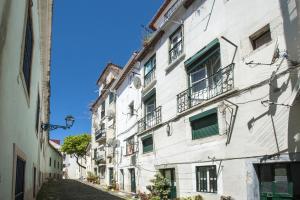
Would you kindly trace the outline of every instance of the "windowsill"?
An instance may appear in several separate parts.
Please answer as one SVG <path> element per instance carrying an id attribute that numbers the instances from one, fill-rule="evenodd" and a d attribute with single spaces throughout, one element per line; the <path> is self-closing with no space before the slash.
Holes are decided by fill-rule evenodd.
<path id="1" fill-rule="evenodd" d="M 155 78 L 154 80 L 150 82 L 147 86 L 142 89 L 142 94 L 145 94 L 151 90 L 155 85 L 157 81 L 156 80 Z"/>
<path id="2" fill-rule="evenodd" d="M 167 74 L 171 72 L 185 57 L 185 53 L 183 52 L 176 60 L 169 64 L 167 68 L 165 69 L 166 73 Z"/>

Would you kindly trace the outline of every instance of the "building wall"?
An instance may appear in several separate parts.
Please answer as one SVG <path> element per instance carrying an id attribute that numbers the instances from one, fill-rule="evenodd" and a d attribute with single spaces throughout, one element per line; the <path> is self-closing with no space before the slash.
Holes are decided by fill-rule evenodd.
<path id="1" fill-rule="evenodd" d="M 1 26 L 0 31 L 0 101 L 0 133 L 1 137 L 0 148 L 0 159 L 4 161 L 0 165 L 0 199 L 14 199 L 16 158 L 18 156 L 26 161 L 25 172 L 24 199 L 34 199 L 33 191 L 35 187 L 36 194 L 45 179 L 43 178 L 43 174 L 47 174 L 47 169 L 45 163 L 47 159 L 49 146 L 47 145 L 48 133 L 42 131 L 40 127 L 36 131 L 36 115 L 38 94 L 40 97 L 40 121 L 44 121 L 48 115 L 48 109 L 47 88 L 45 72 L 49 70 L 49 66 L 42 55 L 42 52 L 47 52 L 48 45 L 43 46 L 42 37 L 48 42 L 48 36 L 49 32 L 43 32 L 45 27 L 51 28 L 50 19 L 45 23 L 43 14 L 48 14 L 47 17 L 51 16 L 49 5 L 52 6 L 52 1 L 43 1 L 33 0 L 31 9 L 33 32 L 33 53 L 31 69 L 30 91 L 28 95 L 22 73 L 23 51 L 24 47 L 25 25 L 27 14 L 28 1 L 0 1 L 0 22 Z M 36 169 L 36 183 L 34 187 L 34 166 Z"/>
<path id="2" fill-rule="evenodd" d="M 258 199 L 258 191 L 259 185 L 253 164 L 258 163 L 265 155 L 282 154 L 275 162 L 292 161 L 298 160 L 298 136 L 299 128 L 293 123 L 297 112 L 297 104 L 292 106 L 299 88 L 299 65 L 291 63 L 291 60 L 299 62 L 299 47 L 290 40 L 299 41 L 298 27 L 299 17 L 294 10 L 299 10 L 299 4 L 295 1 L 257 1 L 195 1 L 187 10 L 181 6 L 162 28 L 165 32 L 161 39 L 140 63 L 142 67 L 154 53 L 156 53 L 156 106 L 162 106 L 162 123 L 157 127 L 142 133 L 138 133 L 139 150 L 136 168 L 137 172 L 137 190 L 145 191 L 155 173 L 161 169 L 175 168 L 177 196 L 189 196 L 199 194 L 203 195 L 206 199 L 219 199 L 221 195 L 229 195 L 236 199 Z M 184 63 L 189 58 L 216 38 L 219 40 L 221 51 L 221 65 L 224 67 L 231 63 L 234 58 L 234 88 L 229 92 L 199 105 L 181 114 L 177 113 L 177 99 L 176 95 L 188 88 L 188 79 Z M 131 84 L 131 72 L 117 90 L 116 117 L 116 135 L 121 143 L 118 153 L 118 170 L 131 168 L 128 156 L 124 156 L 125 140 L 132 135 L 136 134 L 136 119 L 130 119 L 125 115 L 127 106 L 133 99 L 140 105 L 141 91 L 134 88 Z M 219 131 L 218 135 L 192 141 L 191 126 L 188 118 L 213 108 L 217 108 Z M 196 166 L 214 165 L 218 168 L 218 192 L 214 194 L 196 192 L 196 177 L 195 172 Z M 169 38 L 183 20 L 184 44 L 184 52 L 179 60 L 172 64 L 168 62 Z M 249 37 L 268 23 L 270 27 L 272 41 L 253 51 Z M 148 134 L 153 134 L 154 148 L 153 152 L 142 154 L 142 146 L 140 138 Z M 229 106 L 238 110 L 235 120 L 231 137 L 226 134 L 228 130 L 226 122 L 231 114 L 225 109 Z M 280 52 L 277 60 L 271 65 L 263 65 L 271 62 L 277 45 Z M 129 173 L 125 170 L 125 191 L 130 191 Z M 222 35 L 237 45 L 237 51 L 234 57 L 234 47 L 225 40 Z M 138 113 L 138 119 L 144 116 L 142 105 Z M 170 136 L 167 135 L 166 124 L 170 124 Z M 262 104 L 266 100 L 280 104 Z M 293 57 L 288 60 L 285 55 L 285 51 Z M 246 65 L 250 61 L 263 64 Z M 143 67 L 139 72 L 143 75 Z M 158 19 L 159 23 L 164 20 Z"/>

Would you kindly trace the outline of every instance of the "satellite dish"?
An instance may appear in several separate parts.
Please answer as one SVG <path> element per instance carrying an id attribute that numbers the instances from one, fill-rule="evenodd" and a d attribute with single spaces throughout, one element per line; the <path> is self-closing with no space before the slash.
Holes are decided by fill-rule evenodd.
<path id="1" fill-rule="evenodd" d="M 135 76 L 133 78 L 133 84 L 136 89 L 140 89 L 141 85 L 141 79 L 139 77 Z"/>
<path id="2" fill-rule="evenodd" d="M 118 139 L 114 139 L 112 143 L 112 146 L 116 148 L 120 146 L 120 141 Z"/>

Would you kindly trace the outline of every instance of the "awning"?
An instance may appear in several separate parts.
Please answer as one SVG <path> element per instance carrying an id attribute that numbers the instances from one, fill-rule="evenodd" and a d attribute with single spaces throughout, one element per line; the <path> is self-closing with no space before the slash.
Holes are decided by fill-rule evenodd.
<path id="1" fill-rule="evenodd" d="M 186 68 L 188 68 L 196 61 L 201 57 L 204 55 L 210 50 L 215 47 L 219 46 L 219 41 L 217 38 L 215 39 L 207 45 L 200 50 L 195 54 L 184 62 Z"/>
<path id="2" fill-rule="evenodd" d="M 207 116 L 212 114 L 217 113 L 217 108 L 213 108 L 213 109 L 208 110 L 204 112 L 200 113 L 189 118 L 189 120 L 190 122 L 196 120 Z"/>

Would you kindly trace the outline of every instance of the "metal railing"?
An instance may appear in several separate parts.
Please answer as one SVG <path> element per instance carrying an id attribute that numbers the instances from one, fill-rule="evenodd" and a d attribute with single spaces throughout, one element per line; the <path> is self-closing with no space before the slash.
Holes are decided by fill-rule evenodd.
<path id="1" fill-rule="evenodd" d="M 182 92 L 177 95 L 177 111 L 180 113 L 188 109 L 201 103 L 206 100 L 208 100 L 228 91 L 230 91 L 234 86 L 234 76 L 233 71 L 234 67 L 234 63 L 231 64 L 219 70 L 214 74 L 202 80 L 190 87 L 186 90 Z"/>
<path id="2" fill-rule="evenodd" d="M 106 135 L 106 133 L 104 129 L 100 129 L 96 131 L 95 134 L 95 141 L 101 140 L 100 139 L 105 137 Z"/>
<path id="3" fill-rule="evenodd" d="M 105 151 L 103 150 L 99 151 L 98 150 L 94 159 L 97 161 L 101 160 L 105 160 Z"/>
<path id="4" fill-rule="evenodd" d="M 153 127 L 161 122 L 161 106 L 158 106 L 153 112 L 149 113 L 146 114 L 143 118 L 138 121 L 138 132 L 141 132 Z"/>
<path id="5" fill-rule="evenodd" d="M 144 87 L 145 87 L 151 83 L 155 78 L 155 67 L 151 69 L 144 77 Z"/>

